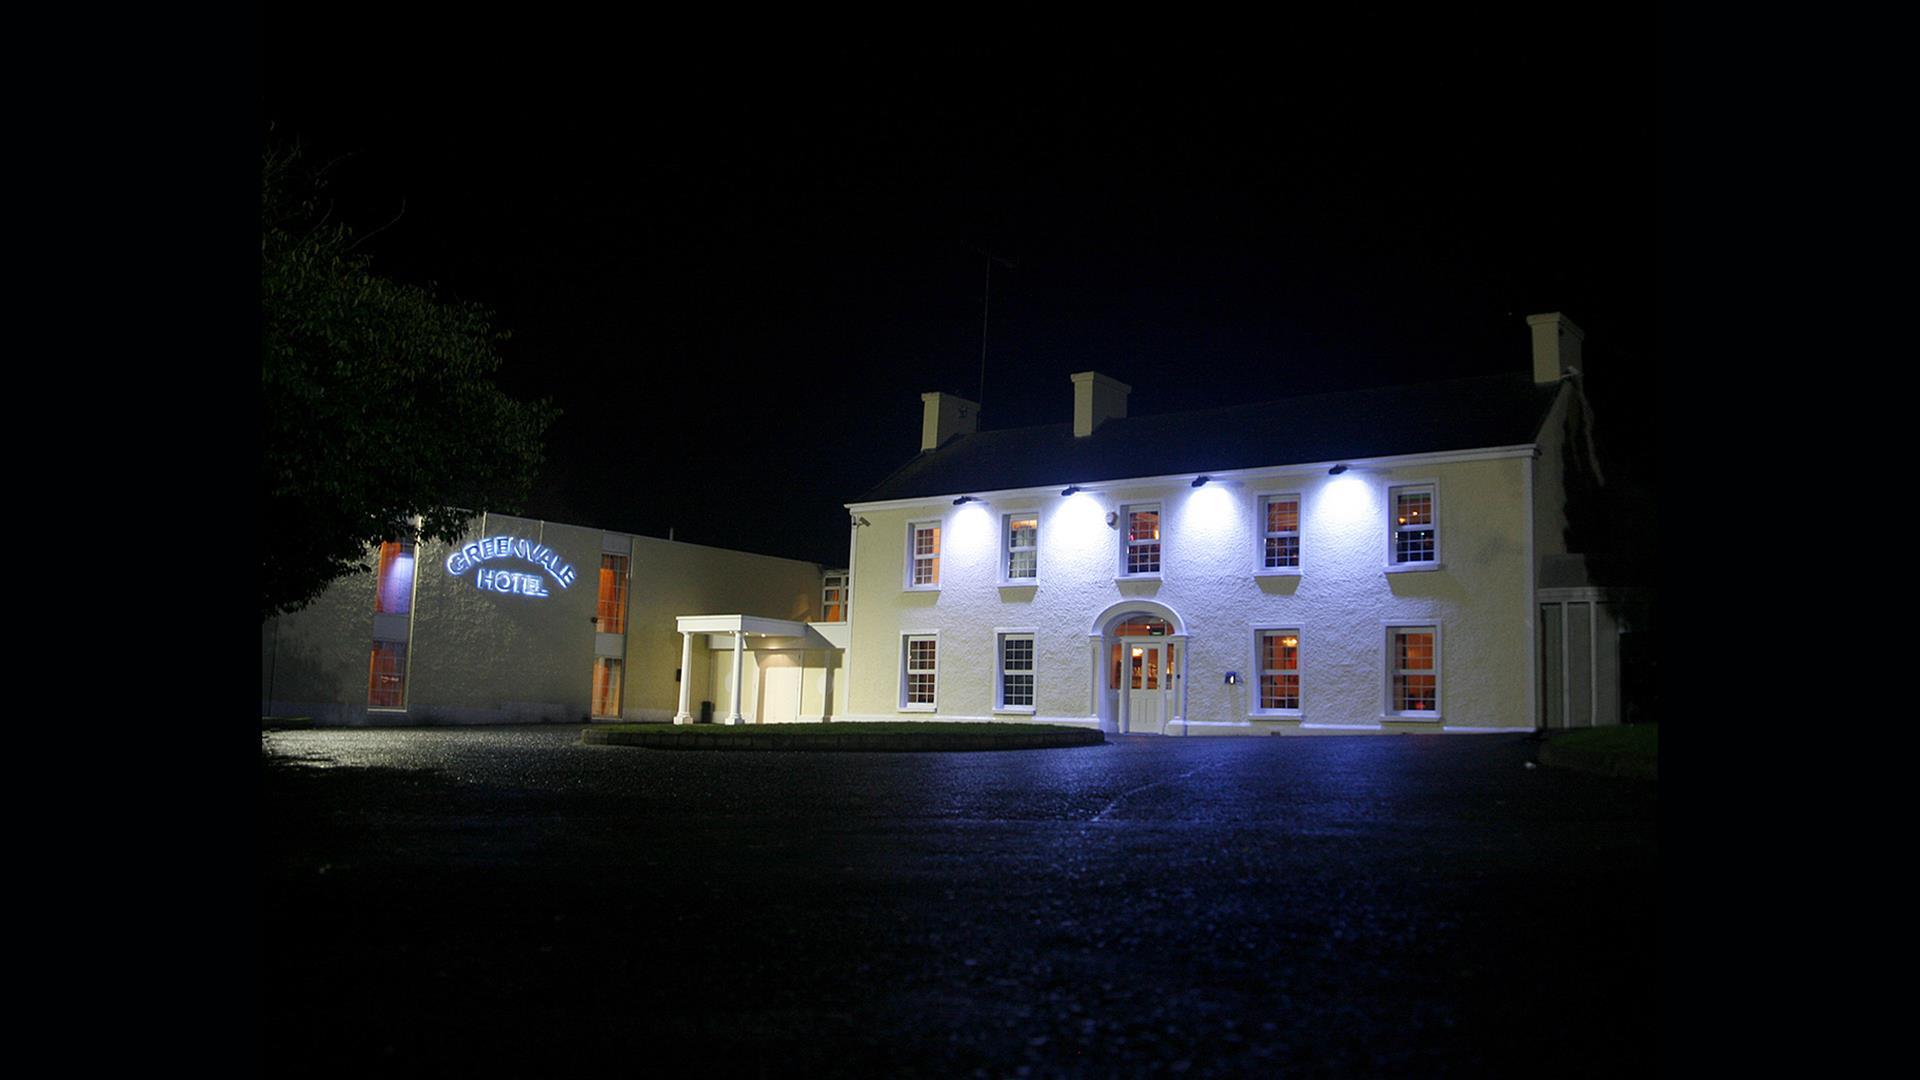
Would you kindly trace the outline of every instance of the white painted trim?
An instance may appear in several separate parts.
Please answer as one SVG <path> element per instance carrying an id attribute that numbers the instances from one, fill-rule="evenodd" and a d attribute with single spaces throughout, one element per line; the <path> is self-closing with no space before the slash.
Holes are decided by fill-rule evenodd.
<path id="1" fill-rule="evenodd" d="M 1446 705 L 1445 651 L 1443 645 L 1443 629 L 1441 621 L 1434 617 L 1383 620 L 1382 650 L 1382 721 L 1432 722 L 1441 720 L 1444 716 Z M 1392 680 L 1394 672 L 1393 661 L 1393 629 L 1408 628 L 1431 627 L 1434 635 L 1435 708 L 1430 712 L 1397 712 L 1393 709 Z"/>
<path id="2" fill-rule="evenodd" d="M 938 518 L 917 518 L 906 522 L 906 533 L 904 541 L 904 555 L 902 589 L 907 592 L 939 592 L 944 559 L 947 528 L 946 530 L 943 516 Z M 937 531 L 934 550 L 933 582 L 929 584 L 914 584 L 914 575 L 916 552 L 915 538 L 919 526 L 933 525 Z"/>
<path id="3" fill-rule="evenodd" d="M 1143 598 L 1123 598 L 1104 609 L 1096 615 L 1088 636 L 1097 639 L 1107 637 L 1106 628 L 1116 617 L 1138 610 L 1156 616 L 1170 623 L 1174 631 L 1169 637 L 1188 637 L 1186 622 L 1174 608 L 1160 601 Z"/>
<path id="4" fill-rule="evenodd" d="M 1333 460 L 1296 464 L 1145 477 L 1115 477 L 1083 481 L 1066 480 L 1035 487 L 983 491 L 976 489 L 900 499 L 842 504 L 850 512 L 881 511 L 938 505 L 968 493 L 980 499 L 1053 495 L 1056 499 L 1060 490 L 1072 485 L 1084 493 L 1096 494 L 1119 489 L 1158 485 L 1189 484 L 1200 475 L 1208 475 L 1214 482 L 1229 479 L 1248 481 L 1323 473 L 1337 464 L 1347 464 L 1350 470 L 1399 468 L 1533 456 L 1538 447 L 1533 443 L 1501 447 L 1433 453 Z"/>
<path id="5" fill-rule="evenodd" d="M 1304 709 L 1263 709 L 1258 704 L 1262 690 L 1261 681 L 1264 675 L 1261 641 L 1264 634 L 1272 632 L 1291 631 L 1301 638 L 1301 662 L 1294 673 L 1300 678 L 1299 700 L 1304 704 L 1308 701 L 1306 672 L 1304 662 L 1307 639 L 1304 623 L 1264 621 L 1250 624 L 1253 663 L 1250 671 L 1253 677 L 1249 682 L 1249 717 L 1257 719 L 1301 719 Z"/>
<path id="6" fill-rule="evenodd" d="M 1302 490 L 1297 488 L 1270 487 L 1252 491 L 1253 501 L 1254 576 L 1300 576 L 1308 553 L 1304 535 L 1306 501 Z M 1296 525 L 1295 536 L 1299 549 L 1299 564 L 1293 567 L 1270 568 L 1265 566 L 1266 517 L 1264 503 L 1271 498 L 1291 498 L 1296 504 Z"/>
<path id="7" fill-rule="evenodd" d="M 1039 645 L 1040 637 L 1038 629 L 1033 627 L 1019 628 L 995 627 L 992 633 L 993 685 L 992 691 L 993 711 L 1009 713 L 1035 713 L 1039 695 L 1040 681 Z M 1017 706 L 1005 704 L 1005 659 L 1003 648 L 1007 636 L 1026 636 L 1031 640 L 1033 667 L 1031 673 L 1035 705 Z"/>
<path id="8" fill-rule="evenodd" d="M 1535 495 L 1535 477 L 1538 459 L 1537 455 L 1525 462 L 1522 470 L 1525 531 L 1523 543 L 1523 571 L 1525 575 L 1526 605 L 1523 622 L 1526 631 L 1527 649 L 1525 670 L 1526 700 L 1525 712 L 1531 729 L 1538 730 L 1542 726 L 1539 711 L 1539 665 L 1540 639 L 1537 554 L 1535 546 L 1536 518 Z"/>
<path id="9" fill-rule="evenodd" d="M 1442 502 L 1439 492 L 1439 479 L 1435 477 L 1398 480 L 1386 484 L 1383 492 L 1388 528 L 1386 532 L 1386 571 L 1390 573 L 1420 570 L 1436 570 L 1442 568 L 1445 555 L 1446 530 L 1442 523 Z M 1397 492 L 1424 487 L 1431 489 L 1432 530 L 1434 537 L 1433 559 L 1410 562 L 1397 562 L 1395 558 L 1396 536 L 1395 505 Z"/>
<path id="10" fill-rule="evenodd" d="M 1168 540 L 1169 528 L 1165 499 L 1150 499 L 1117 504 L 1116 509 L 1119 516 L 1116 525 L 1118 548 L 1118 557 L 1115 582 L 1142 581 L 1163 581 L 1168 562 Z M 1149 506 L 1159 522 L 1159 537 L 1152 542 L 1158 545 L 1158 570 L 1149 572 L 1128 573 L 1126 569 L 1131 546 L 1129 539 L 1129 515 L 1133 512 L 1145 512 Z"/>
<path id="11" fill-rule="evenodd" d="M 937 711 L 941 680 L 940 672 L 943 650 L 939 642 L 940 632 L 936 629 L 904 630 L 899 631 L 899 642 L 897 650 L 897 663 L 899 673 L 896 700 L 898 710 L 904 712 L 924 712 L 931 713 Z M 934 702 L 925 704 L 908 704 L 908 639 L 917 637 L 932 637 L 935 643 L 933 675 L 934 679 Z"/>
<path id="12" fill-rule="evenodd" d="M 1415 573 L 1445 570 L 1445 565 L 1435 560 L 1434 562 L 1409 563 L 1393 565 L 1388 565 L 1383 568 L 1383 574 Z"/>
<path id="13" fill-rule="evenodd" d="M 997 517 L 999 533 L 997 545 L 998 555 L 997 573 L 999 587 L 1035 587 L 1041 583 L 1041 526 L 1044 515 L 1038 506 L 1024 506 L 1001 511 Z M 1035 577 L 1016 579 L 1006 575 L 1011 552 L 1009 521 L 1016 516 L 1031 516 L 1035 522 Z"/>

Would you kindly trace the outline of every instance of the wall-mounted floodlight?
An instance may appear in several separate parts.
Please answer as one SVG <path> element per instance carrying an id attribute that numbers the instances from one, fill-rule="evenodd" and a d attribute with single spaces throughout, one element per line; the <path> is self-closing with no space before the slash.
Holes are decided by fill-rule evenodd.
<path id="1" fill-rule="evenodd" d="M 1070 485 L 1059 492 L 1062 497 L 1070 496 L 1082 490 L 1078 485 Z"/>
<path id="2" fill-rule="evenodd" d="M 953 500 L 953 505 L 959 506 L 971 502 L 978 501 L 975 497 L 968 495 L 963 495 Z"/>
<path id="3" fill-rule="evenodd" d="M 1349 470 L 1348 464 L 1341 463 L 1334 466 L 1329 469 L 1329 474 L 1337 476 Z"/>
<path id="4" fill-rule="evenodd" d="M 1110 511 L 1106 516 L 1106 524 L 1110 527 L 1114 527 L 1117 525 L 1118 517 L 1117 511 Z"/>
<path id="5" fill-rule="evenodd" d="M 1201 475 L 1191 482 L 1191 487 L 1198 488 L 1209 482 L 1210 477 L 1206 475 Z"/>

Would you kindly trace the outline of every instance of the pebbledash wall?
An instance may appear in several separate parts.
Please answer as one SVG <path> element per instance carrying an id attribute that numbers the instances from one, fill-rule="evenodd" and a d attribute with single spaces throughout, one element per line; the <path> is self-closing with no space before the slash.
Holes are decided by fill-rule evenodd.
<path id="1" fill-rule="evenodd" d="M 404 594 L 376 598 L 379 568 L 338 581 L 304 610 L 269 620 L 262 633 L 262 714 L 310 716 L 323 725 L 579 722 L 596 713 L 596 670 L 606 658 L 619 661 L 618 719 L 669 720 L 676 710 L 683 641 L 675 626 L 676 615 L 728 611 L 805 622 L 820 614 L 822 568 L 817 564 L 504 515 L 480 516 L 460 544 L 420 544 Z M 804 700 L 820 702 L 838 665 L 823 642 L 796 641 L 779 654 L 752 653 L 742 697 L 755 708 L 761 663 L 805 667 Z M 702 642 L 686 675 L 694 702 L 727 698 L 730 654 L 710 654 Z M 622 633 L 603 633 L 600 603 L 603 554 L 625 558 Z M 405 645 L 399 704 L 372 705 L 382 657 L 394 657 L 393 644 Z M 390 570 L 388 592 L 404 588 Z M 476 547 L 493 538 L 506 538 L 505 544 Z"/>
<path id="2" fill-rule="evenodd" d="M 1335 477 L 1327 464 L 1218 474 L 1196 489 L 1191 476 L 1091 485 L 1064 497 L 1061 488 L 982 493 L 958 508 L 946 497 L 883 505 L 856 504 L 850 713 L 856 719 L 934 714 L 943 719 L 1031 718 L 1171 734 L 1246 734 L 1261 731 L 1530 730 L 1534 448 L 1526 446 L 1461 455 L 1355 463 Z M 1115 631 L 1131 614 L 1160 618 L 1177 650 L 1161 722 L 1124 724 L 1120 696 L 1131 692 L 1130 654 L 1114 678 Z M 1422 716 L 1394 715 L 1389 698 L 1393 627 L 1433 627 L 1438 636 L 1438 707 Z M 1390 491 L 1401 485 L 1433 485 L 1439 559 L 1407 567 L 1390 565 Z M 1299 707 L 1280 711 L 1260 708 L 1261 631 L 1295 631 Z M 1299 496 L 1298 570 L 1263 569 L 1262 495 Z M 1002 709 L 1000 643 L 1008 633 L 1032 634 L 1035 656 L 1033 709 Z M 1123 574 L 1127 507 L 1159 506 L 1162 569 L 1157 577 Z M 1008 584 L 1001 571 L 1006 517 L 1036 515 L 1038 577 L 1030 584 Z M 935 705 L 908 709 L 902 689 L 906 638 L 935 637 Z M 908 526 L 929 520 L 940 524 L 938 588 L 908 585 Z"/>

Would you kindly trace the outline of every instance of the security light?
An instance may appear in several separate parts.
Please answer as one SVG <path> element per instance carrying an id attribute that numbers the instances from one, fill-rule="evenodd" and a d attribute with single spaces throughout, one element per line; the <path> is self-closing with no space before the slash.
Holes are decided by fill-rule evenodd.
<path id="1" fill-rule="evenodd" d="M 1060 492 L 1062 497 L 1070 496 L 1080 491 L 1080 487 L 1076 485 L 1069 485 Z"/>
<path id="2" fill-rule="evenodd" d="M 1348 470 L 1349 466 L 1343 463 L 1330 467 L 1329 475 L 1339 475 Z"/>
<path id="3" fill-rule="evenodd" d="M 1202 474 L 1192 481 L 1191 486 L 1195 488 L 1199 488 L 1209 482 L 1210 477 Z"/>
<path id="4" fill-rule="evenodd" d="M 953 500 L 953 505 L 959 506 L 969 502 L 978 501 L 975 497 L 968 495 L 963 495 Z"/>

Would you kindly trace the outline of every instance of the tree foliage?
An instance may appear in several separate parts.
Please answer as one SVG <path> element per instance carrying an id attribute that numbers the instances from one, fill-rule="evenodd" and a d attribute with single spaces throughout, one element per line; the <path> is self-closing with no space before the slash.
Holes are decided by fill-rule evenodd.
<path id="1" fill-rule="evenodd" d="M 386 279 L 372 271 L 370 257 L 356 251 L 352 230 L 323 211 L 324 178 L 302 172 L 299 151 L 274 148 L 263 159 L 261 563 L 261 617 L 300 609 L 337 578 L 368 567 L 372 546 L 389 539 L 455 541 L 479 510 L 518 512 L 542 462 L 542 436 L 558 413 L 546 400 L 526 404 L 510 398 L 492 382 L 507 333 L 493 329 L 491 312 L 475 304 L 438 299 L 433 289 Z"/>

